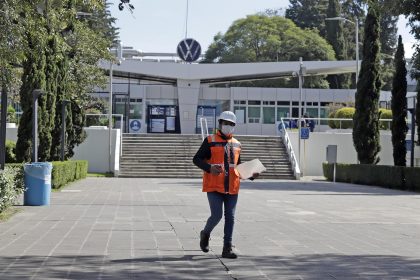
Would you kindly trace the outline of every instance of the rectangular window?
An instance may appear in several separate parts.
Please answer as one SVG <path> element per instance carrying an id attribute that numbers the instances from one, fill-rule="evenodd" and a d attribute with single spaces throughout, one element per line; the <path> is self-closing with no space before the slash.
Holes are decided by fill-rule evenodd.
<path id="1" fill-rule="evenodd" d="M 130 119 L 141 119 L 142 117 L 142 103 L 130 103 Z"/>
<path id="2" fill-rule="evenodd" d="M 289 115 L 289 108 L 287 107 L 278 107 L 277 110 L 277 121 L 280 121 L 282 117 L 283 118 L 287 118 Z"/>
<path id="3" fill-rule="evenodd" d="M 328 108 L 320 108 L 320 118 L 328 118 Z M 328 125 L 328 121 L 321 121 L 321 124 L 324 125 Z"/>
<path id="4" fill-rule="evenodd" d="M 261 101 L 253 100 L 249 100 L 248 103 L 248 105 L 261 105 Z"/>
<path id="5" fill-rule="evenodd" d="M 277 105 L 284 106 L 290 106 L 290 102 L 288 101 L 277 101 Z"/>
<path id="6" fill-rule="evenodd" d="M 244 106 L 234 106 L 234 112 L 237 118 L 237 122 L 238 124 L 242 124 L 246 123 L 246 107 Z"/>
<path id="7" fill-rule="evenodd" d="M 263 107 L 263 123 L 266 124 L 274 124 L 275 122 L 275 107 Z"/>
<path id="8" fill-rule="evenodd" d="M 260 123 L 261 114 L 260 109 L 260 107 L 248 107 L 248 119 L 249 123 Z"/>
<path id="9" fill-rule="evenodd" d="M 292 104 L 292 106 L 299 106 L 299 102 L 295 101 L 293 101 Z"/>
<path id="10" fill-rule="evenodd" d="M 117 102 L 119 103 L 115 103 L 114 113 L 117 114 L 123 114 L 124 116 L 125 112 L 125 103 L 123 103 Z"/>
<path id="11" fill-rule="evenodd" d="M 263 101 L 263 105 L 275 105 L 275 101 Z"/>
<path id="12" fill-rule="evenodd" d="M 237 105 L 237 104 L 240 105 L 245 105 L 246 104 L 246 100 L 234 100 L 234 104 Z"/>

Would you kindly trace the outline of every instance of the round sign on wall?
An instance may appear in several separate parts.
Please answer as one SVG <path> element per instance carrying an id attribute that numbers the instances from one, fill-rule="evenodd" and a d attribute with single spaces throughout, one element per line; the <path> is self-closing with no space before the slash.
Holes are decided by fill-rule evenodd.
<path id="1" fill-rule="evenodd" d="M 131 119 L 129 125 L 130 129 L 130 133 L 139 133 L 141 128 L 141 121 L 137 119 Z"/>
<path id="2" fill-rule="evenodd" d="M 186 38 L 179 43 L 177 49 L 177 53 L 180 58 L 184 61 L 190 63 L 195 61 L 200 57 L 201 53 L 201 47 L 199 43 L 194 39 L 190 38 Z"/>

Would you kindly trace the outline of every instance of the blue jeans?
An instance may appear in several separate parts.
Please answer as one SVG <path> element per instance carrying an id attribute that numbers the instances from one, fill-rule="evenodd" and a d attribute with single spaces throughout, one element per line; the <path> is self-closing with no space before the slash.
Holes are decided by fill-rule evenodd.
<path id="1" fill-rule="evenodd" d="M 204 229 L 204 233 L 210 236 L 210 234 L 222 218 L 223 212 L 223 204 L 224 206 L 224 214 L 225 218 L 224 233 L 224 246 L 228 246 L 232 244 L 232 238 L 234 223 L 234 218 L 238 195 L 225 194 L 216 192 L 208 192 L 207 195 L 211 212 L 211 215 L 208 219 L 206 225 Z"/>

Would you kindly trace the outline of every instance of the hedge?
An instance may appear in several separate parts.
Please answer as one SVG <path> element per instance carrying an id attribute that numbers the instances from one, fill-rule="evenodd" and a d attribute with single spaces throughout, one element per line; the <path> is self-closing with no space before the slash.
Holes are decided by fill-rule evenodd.
<path id="1" fill-rule="evenodd" d="M 407 190 L 420 192 L 420 167 L 414 167 L 389 166 L 381 165 L 359 164 L 346 164 L 338 163 L 336 166 L 336 182 L 342 182 L 358 184 L 379 186 L 394 189 Z M 333 164 L 323 163 L 323 173 L 326 178 L 331 181 L 333 180 Z"/>
<path id="2" fill-rule="evenodd" d="M 56 189 L 60 188 L 68 183 L 79 179 L 86 178 L 87 174 L 88 166 L 88 162 L 84 160 L 76 160 L 74 161 L 58 161 L 52 162 L 53 166 L 52 175 L 52 188 Z"/>
<path id="3" fill-rule="evenodd" d="M 15 163 L 11 164 L 6 164 L 5 170 L 0 170 L 0 212 L 2 212 L 12 205 L 13 205 L 17 197 L 24 192 L 25 188 L 24 181 L 24 168 L 22 163 Z M 59 188 L 75 180 L 81 179 L 86 177 L 88 168 L 88 162 L 83 160 L 79 160 L 75 161 L 52 162 L 53 167 L 52 172 L 52 188 Z"/>

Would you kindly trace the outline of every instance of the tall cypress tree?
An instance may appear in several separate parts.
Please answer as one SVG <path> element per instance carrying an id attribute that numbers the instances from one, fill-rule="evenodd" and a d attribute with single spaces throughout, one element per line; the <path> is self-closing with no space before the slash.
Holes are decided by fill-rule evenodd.
<path id="1" fill-rule="evenodd" d="M 20 101 L 22 109 L 22 114 L 18 128 L 18 137 L 16 145 L 16 159 L 20 162 L 28 162 L 31 160 L 32 152 L 32 100 L 33 100 L 32 93 L 34 89 L 38 89 L 45 90 L 46 86 L 45 67 L 46 62 L 45 56 L 42 38 L 43 38 L 42 30 L 42 25 L 37 21 L 30 23 L 27 24 L 30 25 L 27 30 L 27 38 L 28 50 L 26 53 L 26 58 L 23 65 L 22 85 L 20 91 Z"/>
<path id="2" fill-rule="evenodd" d="M 371 1 L 365 23 L 365 31 L 363 43 L 363 59 L 359 76 L 359 81 L 357 86 L 356 99 L 355 105 L 356 109 L 354 116 L 353 142 L 358 156 L 358 160 L 363 164 L 375 164 L 379 162 L 378 154 L 380 150 L 379 117 L 378 110 L 378 106 L 381 83 L 379 72 L 380 67 L 379 50 L 380 52 L 379 33 L 379 17 L 377 11 L 377 7 L 375 7 L 373 1 Z"/>
<path id="3" fill-rule="evenodd" d="M 56 101 L 57 87 L 59 74 L 57 66 L 58 61 L 57 38 L 55 34 L 50 34 L 48 44 L 46 59 L 46 89 L 44 94 L 40 97 L 39 104 L 40 113 L 39 130 L 39 157 L 40 161 L 51 161 L 50 154 L 52 143 L 52 131 L 55 126 L 55 113 Z"/>
<path id="4" fill-rule="evenodd" d="M 61 116 L 63 100 L 67 99 L 68 93 L 68 87 L 69 65 L 68 58 L 65 54 L 57 64 L 59 74 L 57 86 L 56 102 L 55 111 L 55 124 L 52 130 L 52 142 L 51 146 L 50 155 L 51 160 L 60 160 L 62 139 L 61 138 L 62 116 Z M 66 121 L 66 130 L 69 124 Z M 68 104 L 66 107 L 68 108 Z"/>
<path id="5" fill-rule="evenodd" d="M 347 60 L 347 47 L 345 43 L 343 31 L 343 25 L 341 21 L 326 21 L 326 37 L 327 41 L 331 44 L 335 52 L 337 60 Z M 330 88 L 338 89 L 339 88 L 349 88 L 349 79 L 348 75 L 330 75 L 327 79 L 330 85 Z M 327 18 L 339 17 L 341 14 L 341 6 L 338 0 L 329 0 L 327 12 Z"/>
<path id="6" fill-rule="evenodd" d="M 74 148 L 81 143 L 86 139 L 86 133 L 83 129 L 86 121 L 86 116 L 84 111 L 81 107 L 77 99 L 72 99 L 69 105 L 70 109 L 67 116 L 67 120 L 68 125 L 67 130 L 67 136 L 66 151 L 65 158 L 71 158 L 74 154 Z"/>
<path id="7" fill-rule="evenodd" d="M 393 149 L 394 166 L 406 166 L 406 151 L 405 140 L 407 132 L 407 125 L 406 121 L 407 113 L 407 101 L 406 97 L 407 91 L 407 82 L 406 78 L 407 72 L 406 67 L 406 63 L 404 55 L 404 47 L 401 34 L 398 39 L 398 44 L 395 56 L 395 73 L 393 78 L 391 107 L 392 111 L 392 122 L 391 126 Z"/>

